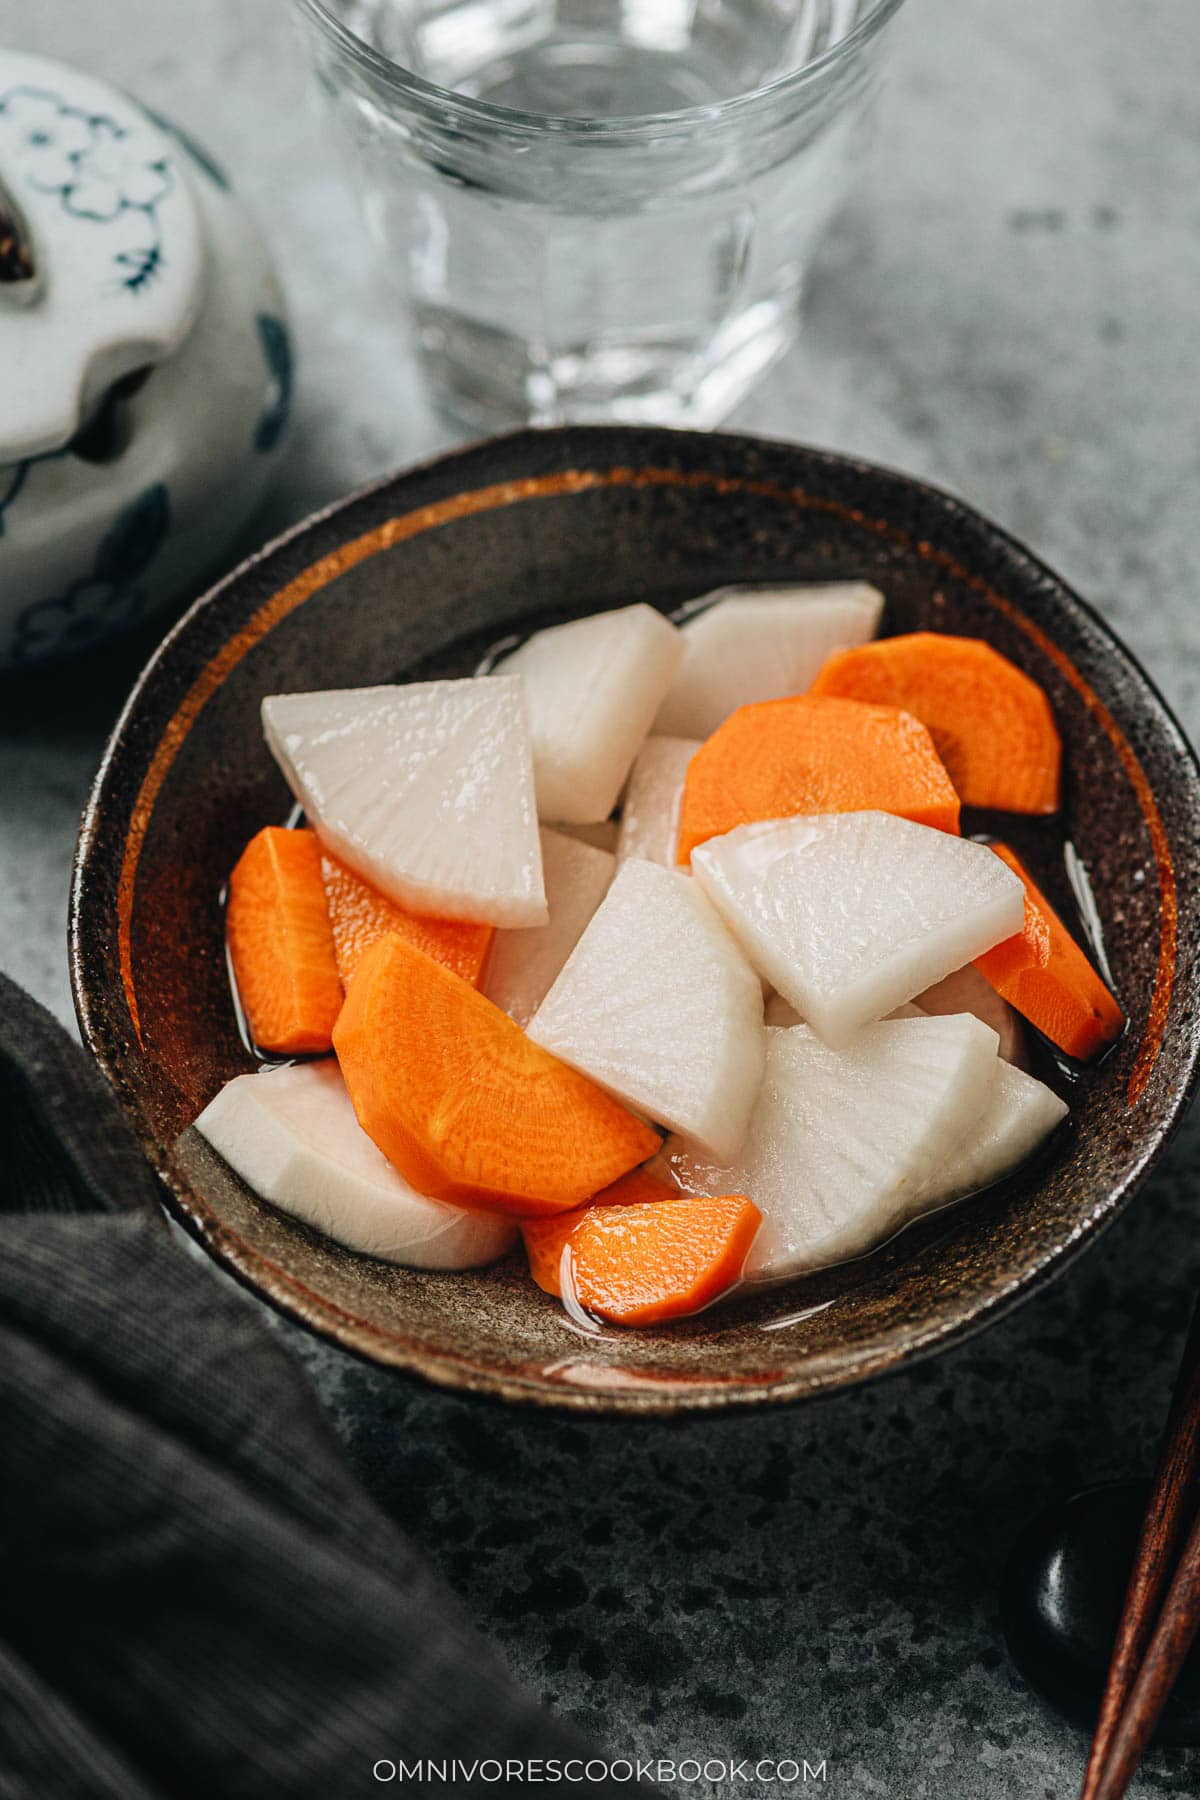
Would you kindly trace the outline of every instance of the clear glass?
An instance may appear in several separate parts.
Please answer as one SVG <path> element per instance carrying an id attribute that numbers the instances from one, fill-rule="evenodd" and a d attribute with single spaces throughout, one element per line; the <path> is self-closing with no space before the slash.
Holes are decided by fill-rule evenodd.
<path id="1" fill-rule="evenodd" d="M 787 346 L 798 327 L 805 267 L 851 176 L 878 70 L 883 29 L 903 0 L 297 0 L 321 89 L 351 150 L 368 227 L 407 306 L 434 400 L 476 425 L 616 420 L 708 425 L 725 415 Z"/>

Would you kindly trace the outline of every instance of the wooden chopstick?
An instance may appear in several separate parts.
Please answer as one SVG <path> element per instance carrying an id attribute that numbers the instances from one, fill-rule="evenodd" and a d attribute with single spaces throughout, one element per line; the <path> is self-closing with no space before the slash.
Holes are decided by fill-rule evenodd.
<path id="1" fill-rule="evenodd" d="M 1200 1517 L 1192 1528 L 1144 1658 L 1118 1723 L 1095 1792 L 1096 1800 L 1119 1800 L 1125 1793 L 1200 1627 Z"/>
<path id="2" fill-rule="evenodd" d="M 1200 1308 L 1198 1302 L 1185 1347 L 1160 1450 L 1152 1490 L 1127 1589 L 1080 1800 L 1117 1800 L 1124 1794 L 1166 1702 L 1200 1622 L 1200 1519 L 1196 1519 L 1200 1488 Z M 1187 1541 L 1175 1568 L 1177 1551 Z"/>

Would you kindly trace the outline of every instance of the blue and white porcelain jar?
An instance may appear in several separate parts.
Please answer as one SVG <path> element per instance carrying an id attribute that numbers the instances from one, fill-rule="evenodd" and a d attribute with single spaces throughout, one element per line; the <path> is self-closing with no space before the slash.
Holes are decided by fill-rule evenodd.
<path id="1" fill-rule="evenodd" d="M 107 85 L 58 62 L 0 49 L 0 669 L 79 651 L 198 589 L 221 565 L 273 474 L 287 423 L 291 388 L 290 341 L 280 288 L 261 240 L 221 171 L 188 137 Z"/>

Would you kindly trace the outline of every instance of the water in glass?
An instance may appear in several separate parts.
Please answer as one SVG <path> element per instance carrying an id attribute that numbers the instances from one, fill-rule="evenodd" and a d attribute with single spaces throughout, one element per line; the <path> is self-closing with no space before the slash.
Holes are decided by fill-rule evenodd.
<path id="1" fill-rule="evenodd" d="M 861 131 L 873 60 L 869 53 L 824 57 L 874 6 L 857 0 L 405 0 L 344 0 L 332 9 L 361 40 L 419 82 L 388 84 L 377 61 L 339 58 L 329 44 L 318 45 L 318 70 L 360 158 L 362 197 L 370 227 L 401 283 L 432 383 L 454 411 L 490 425 L 505 420 L 624 419 L 706 424 L 722 416 L 791 339 L 810 250 L 844 191 Z M 813 78 L 786 95 L 754 94 L 781 76 L 816 63 Z M 454 94 L 511 112 L 454 107 Z"/>

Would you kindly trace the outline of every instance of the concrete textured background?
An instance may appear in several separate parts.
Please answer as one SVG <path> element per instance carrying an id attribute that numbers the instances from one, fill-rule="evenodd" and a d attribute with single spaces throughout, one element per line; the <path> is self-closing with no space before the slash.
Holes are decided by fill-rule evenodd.
<path id="1" fill-rule="evenodd" d="M 277 1326 L 310 1371 L 365 1482 L 427 1551 L 531 1685 L 622 1753 L 828 1758 L 827 1791 L 855 1800 L 1053 1800 L 1075 1793 L 1085 1744 L 1026 1688 L 1007 1663 L 997 1627 L 997 1583 L 1012 1536 L 1041 1505 L 1080 1483 L 1147 1467 L 1200 1269 L 1194 1221 L 1200 1133 L 1193 1122 L 1131 1213 L 1063 1280 L 975 1343 L 885 1384 L 789 1415 L 657 1427 L 546 1420 L 442 1397 L 360 1364 L 285 1324 Z M 877 143 L 858 194 L 833 231 L 815 271 L 802 342 L 735 423 L 880 459 L 958 491 L 1027 541 L 1102 609 L 1148 666 L 1194 737 L 1200 727 L 1200 558 L 1194 526 L 1200 463 L 1193 399 L 1200 286 L 1200 12 L 1188 0 L 910 1 L 896 34 Z M 305 79 L 283 0 L 0 0 L 0 39 L 102 71 L 185 124 L 228 164 L 257 208 L 288 282 L 302 361 L 297 429 L 286 473 L 259 537 L 366 478 L 454 441 L 416 394 L 394 308 L 372 273 L 343 179 L 304 100 Z M 77 816 L 107 729 L 149 641 L 141 639 L 75 670 L 0 683 L 0 963 L 69 1020 L 64 940 L 68 872 Z M 1130 1792 L 1139 1797 L 1200 1792 L 1200 1753 L 1155 1753 Z"/>

